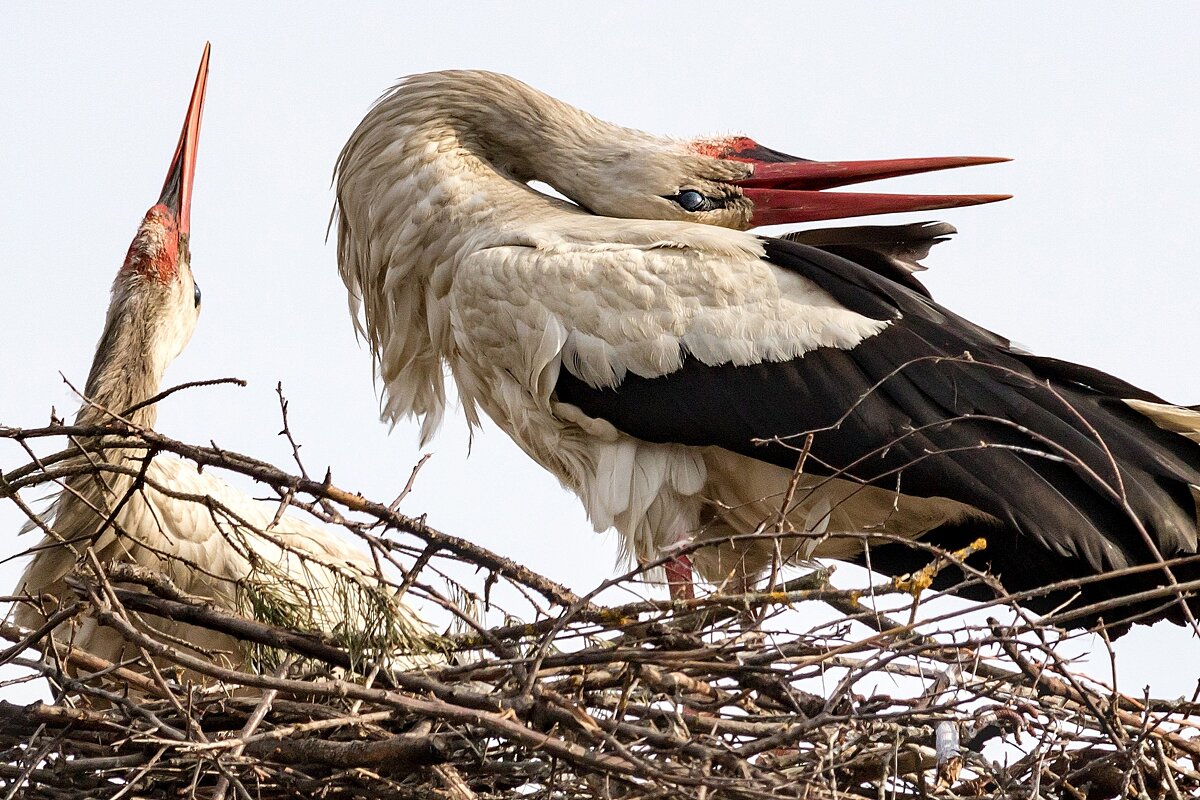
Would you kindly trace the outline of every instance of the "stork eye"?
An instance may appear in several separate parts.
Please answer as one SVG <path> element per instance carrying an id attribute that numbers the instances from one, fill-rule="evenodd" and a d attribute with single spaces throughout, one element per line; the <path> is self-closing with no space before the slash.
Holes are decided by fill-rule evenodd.
<path id="1" fill-rule="evenodd" d="M 201 290 L 198 283 L 194 283 L 194 297 L 195 307 L 199 307 L 201 303 Z"/>
<path id="2" fill-rule="evenodd" d="M 693 212 L 704 210 L 707 204 L 706 199 L 700 192 L 693 190 L 686 190 L 679 193 L 675 198 L 676 202 L 683 208 L 688 211 Z"/>
<path id="3" fill-rule="evenodd" d="M 675 203 L 687 212 L 705 212 L 726 207 L 728 198 L 723 196 L 714 197 L 705 195 L 699 191 L 692 189 L 681 190 L 678 194 L 662 197 Z"/>

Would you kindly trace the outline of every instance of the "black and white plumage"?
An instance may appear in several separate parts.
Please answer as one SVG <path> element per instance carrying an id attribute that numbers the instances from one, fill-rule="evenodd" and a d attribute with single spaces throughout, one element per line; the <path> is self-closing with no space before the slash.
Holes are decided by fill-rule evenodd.
<path id="1" fill-rule="evenodd" d="M 829 193 L 834 185 L 995 159 L 947 159 L 829 164 L 794 159 L 745 139 L 675 141 L 607 124 L 504 76 L 451 71 L 412 77 L 394 89 L 362 120 L 338 164 L 339 264 L 385 384 L 388 417 L 419 416 L 431 436 L 444 407 L 443 368 L 447 367 L 472 422 L 480 407 L 531 456 L 579 494 L 597 530 L 615 525 L 638 560 L 657 560 L 682 542 L 739 539 L 696 551 L 695 566 L 714 583 L 752 581 L 779 551 L 770 529 L 796 533 L 782 545 L 784 558 L 866 558 L 879 570 L 905 571 L 928 560 L 897 540 L 956 547 L 983 535 L 991 544 L 974 562 L 991 568 L 1012 591 L 1197 554 L 1200 416 L 1095 370 L 1028 354 L 938 305 L 905 265 L 933 240 L 870 230 L 805 232 L 788 241 L 743 233 L 751 225 L 985 202 L 999 197 L 931 198 Z M 1199 574 L 1192 562 L 1083 586 L 1075 605 L 1123 596 Z M 1113 612 L 1182 619 L 1182 605 L 1160 597 Z M 544 180 L 578 205 L 542 196 L 525 183 Z M 1029 598 L 1028 606 L 1044 611 L 1064 600 L 1062 593 Z M 804 474 L 789 488 L 802 449 Z"/>
<path id="2" fill-rule="evenodd" d="M 952 498 L 976 511 L 929 531 L 924 540 L 956 550 L 981 535 L 988 539 L 988 553 L 977 561 L 999 575 L 1011 590 L 1031 589 L 1066 579 L 1122 569 L 1195 552 L 1200 466 L 1196 444 L 1170 429 L 1165 416 L 1183 413 L 1183 428 L 1196 437 L 1200 415 L 1162 405 L 1165 401 L 1100 371 L 1017 351 L 1005 340 L 949 312 L 921 294 L 819 249 L 766 239 L 766 259 L 817 283 L 849 308 L 890 325 L 849 349 L 820 348 L 791 361 L 709 365 L 687 357 L 680 369 L 658 378 L 627 377 L 616 390 L 597 389 L 564 370 L 556 386 L 556 397 L 643 440 L 722 448 L 790 470 L 804 452 L 807 473 L 844 478 L 911 496 Z M 874 568 L 901 573 L 920 566 L 929 556 L 905 547 L 875 545 Z M 1098 601 L 1113 595 L 1113 586 L 1086 587 L 1080 601 Z M 1051 608 L 1064 598 L 1062 592 L 1029 602 L 1034 608 Z M 1132 592 L 1145 583 L 1144 577 L 1120 582 Z M 1151 533 L 1154 552 L 1136 528 L 1139 522 Z M 991 592 L 982 586 L 972 596 L 987 598 Z"/>

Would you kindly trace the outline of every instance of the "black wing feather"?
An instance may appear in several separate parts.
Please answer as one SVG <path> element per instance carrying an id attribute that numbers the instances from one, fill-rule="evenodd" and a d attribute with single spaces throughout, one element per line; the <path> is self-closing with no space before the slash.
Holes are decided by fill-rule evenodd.
<path id="1" fill-rule="evenodd" d="M 787 362 L 710 366 L 688 356 L 680 370 L 654 380 L 630 375 L 615 389 L 593 389 L 564 368 L 556 388 L 556 397 L 647 441 L 719 447 L 792 469 L 806 433 L 814 433 L 805 471 L 840 476 L 922 497 L 947 497 L 978 508 L 1000 521 L 1001 528 L 985 531 L 975 526 L 945 527 L 926 537 L 932 543 L 956 548 L 983 532 L 994 542 L 980 558 L 1014 591 L 1157 560 L 1129 515 L 1129 509 L 1145 525 L 1157 549 L 1167 558 L 1197 553 L 1196 512 L 1187 484 L 1200 485 L 1200 447 L 1178 434 L 1164 431 L 1121 402 L 1124 397 L 1163 402 L 1151 394 L 1095 369 L 1020 353 L 1008 341 L 940 307 L 917 288 L 901 285 L 880 271 L 819 249 L 787 241 L 764 239 L 768 261 L 809 278 L 851 310 L 891 324 L 849 351 L 823 347 Z M 1083 592 L 1080 602 L 1094 602 L 1163 583 L 1164 575 L 1153 570 L 1140 577 L 1094 584 Z M 894 545 L 871 553 L 874 568 L 910 569 L 922 558 Z M 1055 596 L 1029 604 L 1048 609 L 1062 598 Z M 1200 567 L 1175 573 L 1200 576 Z M 1179 617 L 1177 606 L 1165 616 Z"/>
<path id="2" fill-rule="evenodd" d="M 945 241 L 956 232 L 953 226 L 942 222 L 920 222 L 911 224 L 882 226 L 878 225 L 810 229 L 792 232 L 780 237 L 785 240 L 812 246 L 854 262 L 872 271 L 885 276 L 927 297 L 931 297 L 930 292 L 912 273 L 926 269 L 919 261 L 927 256 L 934 245 Z"/>

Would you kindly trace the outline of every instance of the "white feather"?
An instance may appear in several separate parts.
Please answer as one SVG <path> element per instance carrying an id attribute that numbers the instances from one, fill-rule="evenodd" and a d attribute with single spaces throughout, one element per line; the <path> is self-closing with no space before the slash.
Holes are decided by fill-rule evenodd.
<path id="1" fill-rule="evenodd" d="M 447 364 L 467 408 L 480 407 L 530 455 L 580 496 L 595 527 L 620 530 L 627 551 L 646 561 L 698 532 L 703 509 L 716 519 L 702 535 L 751 532 L 777 511 L 791 475 L 767 464 L 736 471 L 722 452 L 638 441 L 554 398 L 552 389 L 564 368 L 595 388 L 615 387 L 629 374 L 652 379 L 676 371 L 689 353 L 707 365 L 791 360 L 820 347 L 849 348 L 885 329 L 890 321 L 867 318 L 844 307 L 812 281 L 766 263 L 759 239 L 738 230 L 749 219 L 732 209 L 711 219 L 721 227 L 655 218 L 670 211 L 659 196 L 673 192 L 699 168 L 699 159 L 677 143 L 605 123 L 504 76 L 471 71 L 415 75 L 388 93 L 360 124 L 338 159 L 339 267 L 350 292 L 364 292 L 365 326 L 388 399 L 388 416 L 441 414 L 438 362 Z M 934 500 L 893 515 L 891 494 L 835 484 L 835 489 L 815 489 L 788 517 L 800 530 L 816 512 L 832 528 L 855 517 L 849 510 L 867 496 L 866 521 L 915 536 L 960 509 Z M 543 180 L 595 214 L 536 192 L 522 182 Z M 439 291 L 422 294 L 426 309 L 408 307 L 413 288 L 435 279 Z M 721 559 L 696 558 L 710 576 L 725 574 Z M 703 167 L 744 175 L 744 167 L 703 159 Z M 745 561 L 751 571 L 764 563 L 760 553 Z M 406 313 L 392 313 L 399 298 Z M 424 358 L 408 358 L 410 346 Z"/>

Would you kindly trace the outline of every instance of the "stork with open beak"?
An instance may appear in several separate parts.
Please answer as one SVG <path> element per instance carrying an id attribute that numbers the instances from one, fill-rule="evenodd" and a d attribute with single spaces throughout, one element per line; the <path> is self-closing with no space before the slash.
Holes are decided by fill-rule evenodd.
<path id="1" fill-rule="evenodd" d="M 412 76 L 383 96 L 354 131 L 337 162 L 338 256 L 353 313 L 373 352 L 391 420 L 416 415 L 428 440 L 442 418 L 448 369 L 472 425 L 482 409 L 532 457 L 579 495 L 597 531 L 616 526 L 629 553 L 645 564 L 665 559 L 683 544 L 713 542 L 694 553 L 695 568 L 713 583 L 744 589 L 775 557 L 867 560 L 875 570 L 905 573 L 929 559 L 906 539 L 954 549 L 985 536 L 989 547 L 971 559 L 1016 592 L 1151 564 L 1139 572 L 1027 598 L 1027 606 L 1044 612 L 1072 599 L 1074 608 L 1120 596 L 1130 602 L 1107 618 L 1185 619 L 1184 604 L 1159 587 L 1196 577 L 1200 415 L 1094 369 L 1030 354 L 935 303 L 907 271 L 865 249 L 838 247 L 836 233 L 806 234 L 809 244 L 746 234 L 755 225 L 962 206 L 1003 199 L 998 195 L 928 196 L 837 193 L 828 189 L 862 181 L 1000 160 L 980 157 L 829 163 L 793 158 L 741 137 L 679 141 L 609 124 L 505 76 L 482 72 L 443 72 Z M 573 202 L 548 198 L 527 183 L 545 181 Z M 687 563 L 668 563 L 669 581 L 691 578 Z M 1094 609 L 1063 618 L 1078 626 L 1096 621 Z M 991 596 L 977 584 L 961 589 L 969 597 Z M 1161 561 L 1192 558 L 1167 570 Z"/>
<path id="2" fill-rule="evenodd" d="M 80 461 L 93 467 L 67 479 L 48 515 L 48 527 L 16 589 L 43 601 L 18 604 L 16 623 L 37 630 L 55 610 L 45 600 L 73 597 L 64 579 L 90 549 L 99 562 L 126 562 L 166 575 L 184 593 L 205 598 L 221 609 L 249 615 L 258 614 L 372 647 L 384 642 L 420 643 L 430 632 L 424 621 L 379 581 L 373 559 L 330 532 L 291 515 L 278 516 L 279 504 L 258 501 L 191 462 L 160 453 L 145 464 L 145 450 L 98 447 L 97 437 L 82 437 Z M 200 313 L 201 295 L 192 272 L 190 216 L 198 142 L 208 74 L 209 48 L 206 44 L 177 148 L 158 201 L 146 212 L 114 282 L 111 300 L 75 425 L 86 427 L 110 424 L 118 413 L 134 428 L 152 429 L 158 408 L 150 400 L 159 393 L 166 368 L 188 343 Z M 137 648 L 91 615 L 60 624 L 54 638 L 116 664 L 137 656 Z M 236 638 L 192 625 L 151 618 L 146 627 L 207 654 L 220 653 L 234 666 L 246 666 L 250 654 Z M 397 663 L 427 664 L 426 654 L 420 652 Z"/>

